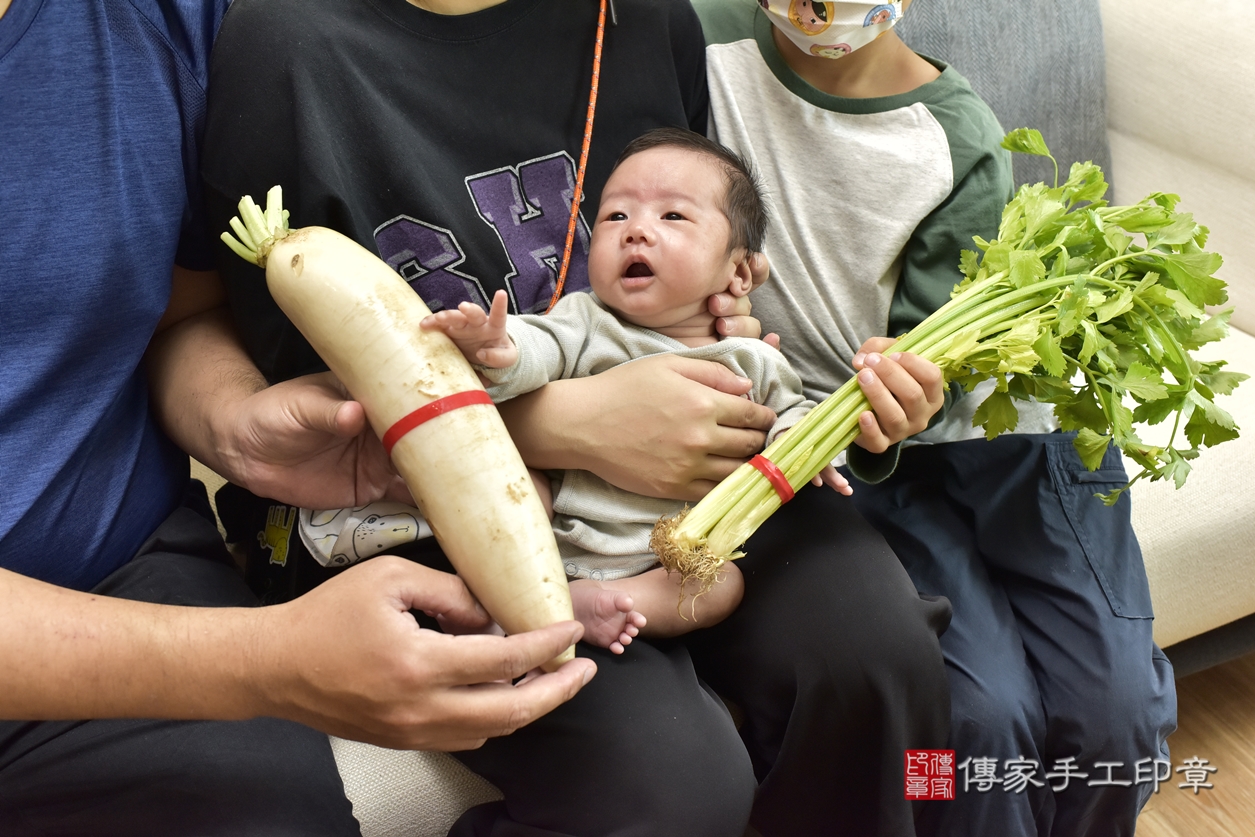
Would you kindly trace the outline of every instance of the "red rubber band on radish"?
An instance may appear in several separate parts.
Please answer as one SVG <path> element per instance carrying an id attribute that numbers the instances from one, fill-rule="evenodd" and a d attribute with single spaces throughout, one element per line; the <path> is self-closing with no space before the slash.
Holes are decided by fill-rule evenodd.
<path id="1" fill-rule="evenodd" d="M 437 399 L 415 410 L 394 423 L 382 437 L 382 441 L 386 454 L 391 455 L 391 451 L 397 442 L 410 431 L 428 421 L 453 410 L 472 405 L 494 403 L 485 390 L 475 390 L 457 393 Z"/>
<path id="2" fill-rule="evenodd" d="M 749 464 L 759 471 L 770 482 L 783 503 L 786 503 L 795 497 L 795 493 L 786 477 L 776 464 L 760 454 L 749 460 Z"/>

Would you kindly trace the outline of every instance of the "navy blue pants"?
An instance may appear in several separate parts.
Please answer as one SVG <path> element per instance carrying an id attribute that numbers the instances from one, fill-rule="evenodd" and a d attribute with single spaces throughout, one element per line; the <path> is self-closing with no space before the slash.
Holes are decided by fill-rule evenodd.
<path id="1" fill-rule="evenodd" d="M 948 596 L 953 606 L 952 624 L 941 639 L 951 691 L 951 745 L 960 766 L 968 759 L 996 759 L 995 782 L 978 791 L 976 761 L 958 772 L 956 800 L 927 803 L 918 825 L 919 833 L 975 837 L 1133 835 L 1137 815 L 1152 789 L 1150 759 L 1167 757 L 1166 736 L 1175 729 L 1176 703 L 1171 664 L 1153 643 L 1151 602 L 1141 554 L 1131 527 L 1129 495 L 1110 508 L 1094 497 L 1128 481 L 1117 449 L 1111 448 L 1097 472 L 1087 472 L 1074 451 L 1070 434 L 1017 435 L 904 449 L 895 475 L 879 485 L 856 484 L 854 502 L 872 524 L 886 536 L 920 592 Z M 1006 785 L 1007 760 L 1036 761 L 1035 784 L 1018 780 Z M 1045 773 L 1088 772 L 1082 777 L 1045 779 Z M 1012 775 L 1032 769 L 1012 765 Z"/>

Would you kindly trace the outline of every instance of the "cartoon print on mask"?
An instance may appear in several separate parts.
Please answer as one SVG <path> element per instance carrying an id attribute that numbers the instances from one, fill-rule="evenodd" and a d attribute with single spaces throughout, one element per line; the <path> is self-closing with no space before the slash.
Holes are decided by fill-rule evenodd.
<path id="1" fill-rule="evenodd" d="M 829 27 L 833 18 L 833 4 L 829 2 L 822 2 L 818 0 L 790 0 L 789 11 L 788 15 L 791 22 L 800 30 L 809 35 L 816 35 L 821 33 Z"/>
<path id="2" fill-rule="evenodd" d="M 841 44 L 823 45 L 811 45 L 810 50 L 812 55 L 833 59 L 841 58 L 853 51 L 849 45 L 842 43 Z"/>
<path id="3" fill-rule="evenodd" d="M 888 22 L 894 20 L 896 13 L 894 6 L 890 5 L 876 5 L 868 14 L 864 22 L 864 26 L 866 27 Z"/>

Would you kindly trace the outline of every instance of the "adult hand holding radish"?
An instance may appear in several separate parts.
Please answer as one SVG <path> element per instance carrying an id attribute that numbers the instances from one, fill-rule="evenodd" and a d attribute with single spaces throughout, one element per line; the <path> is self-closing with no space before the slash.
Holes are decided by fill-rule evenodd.
<path id="1" fill-rule="evenodd" d="M 332 508 L 358 506 L 381 499 L 413 504 L 412 497 L 368 423 L 365 410 L 329 372 L 297 378 L 263 388 L 242 401 L 223 406 L 224 443 L 218 448 L 223 477 L 258 494 L 306 508 Z"/>
<path id="2" fill-rule="evenodd" d="M 486 738 L 509 734 L 574 696 L 595 675 L 596 663 L 584 658 L 569 661 L 552 673 L 535 673 L 514 684 L 510 683 L 554 658 L 580 638 L 584 629 L 576 622 L 563 622 L 508 637 L 480 633 L 491 621 L 458 577 L 385 555 L 348 570 L 290 603 L 256 610 L 259 667 L 270 687 L 263 696 L 273 712 L 339 736 L 399 749 L 458 750 L 478 748 Z M 421 609 L 439 620 L 446 633 L 421 628 L 408 611 Z"/>
<path id="3" fill-rule="evenodd" d="M 154 398 L 154 409 L 165 429 L 180 447 L 228 481 L 280 502 L 314 509 L 361 505 L 385 498 L 410 504 L 413 500 L 368 423 L 363 409 L 330 373 L 307 375 L 270 386 L 238 342 L 218 275 L 211 271 L 188 271 L 175 267 L 168 310 L 156 330 L 144 363 Z"/>
<path id="4" fill-rule="evenodd" d="M 396 748 L 455 750 L 479 747 L 486 737 L 508 734 L 571 698 L 596 672 L 592 660 L 575 660 L 552 672 L 509 682 L 537 668 L 580 637 L 583 626 L 569 621 L 511 637 L 445 634 L 420 628 L 408 611 L 419 608 L 437 617 L 448 631 L 483 630 L 490 621 L 458 577 L 388 556 L 351 569 L 295 601 L 271 607 L 175 607 L 72 591 L 0 570 L 0 592 L 7 604 L 0 626 L 0 664 L 15 680 L 0 698 L 0 717 L 7 719 L 148 718 L 235 720 L 268 716 L 299 721 L 328 733 Z"/>
<path id="5" fill-rule="evenodd" d="M 413 328 L 431 311 L 391 268 L 351 239 L 322 227 L 289 231 L 279 186 L 269 192 L 264 215 L 247 195 L 239 204 L 241 217 L 230 220 L 238 239 L 224 232 L 222 238 L 238 255 L 265 268 L 267 284 L 275 300 L 349 391 L 355 394 L 449 558 L 499 624 L 510 634 L 572 619 L 570 594 L 547 516 L 526 469 L 491 402 L 467 361 L 444 334 Z M 572 658 L 573 648 L 546 665 L 547 669 Z"/>

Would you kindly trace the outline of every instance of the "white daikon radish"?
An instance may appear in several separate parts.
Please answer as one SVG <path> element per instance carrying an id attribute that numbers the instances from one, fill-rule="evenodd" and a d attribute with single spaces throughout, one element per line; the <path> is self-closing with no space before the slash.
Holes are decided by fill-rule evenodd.
<path id="1" fill-rule="evenodd" d="M 492 617 L 508 633 L 523 632 L 573 618 L 569 590 L 550 523 L 525 466 L 500 417 L 464 356 L 442 331 L 420 329 L 419 322 L 431 313 L 419 295 L 382 260 L 345 236 L 320 226 L 289 230 L 278 185 L 269 191 L 265 213 L 247 196 L 240 201 L 240 218 L 230 222 L 239 240 L 224 232 L 222 238 L 238 255 L 264 268 L 271 296 L 357 401 L 361 404 L 453 566 Z M 573 656 L 573 647 L 545 666 L 551 670 Z"/>

